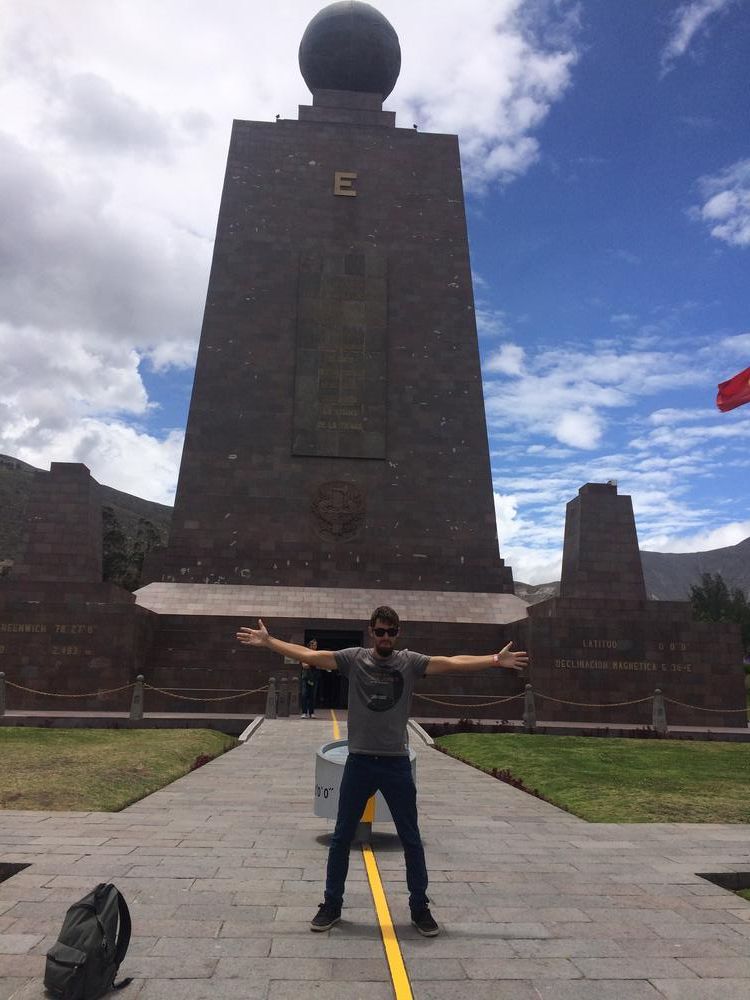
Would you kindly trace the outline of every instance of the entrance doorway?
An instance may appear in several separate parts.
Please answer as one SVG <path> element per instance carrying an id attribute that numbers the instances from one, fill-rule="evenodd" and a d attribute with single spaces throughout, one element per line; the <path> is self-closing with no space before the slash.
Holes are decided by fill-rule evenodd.
<path id="1" fill-rule="evenodd" d="M 340 675 L 337 670 L 329 671 L 320 670 L 319 675 L 315 706 L 321 708 L 346 709 L 348 702 L 348 679 Z M 319 649 L 335 651 L 341 649 L 362 646 L 364 633 L 360 630 L 354 631 L 341 631 L 314 629 L 307 629 L 305 633 L 304 641 L 306 645 L 313 639 L 317 641 Z"/>

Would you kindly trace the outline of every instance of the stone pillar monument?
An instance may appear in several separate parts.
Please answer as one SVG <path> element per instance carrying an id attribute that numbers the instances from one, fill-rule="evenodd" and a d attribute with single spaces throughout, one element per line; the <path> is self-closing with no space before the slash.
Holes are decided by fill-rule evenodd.
<path id="1" fill-rule="evenodd" d="M 134 681 L 151 640 L 155 615 L 137 606 L 131 592 L 102 580 L 102 507 L 99 484 L 91 477 L 88 467 L 79 463 L 52 463 L 49 472 L 39 471 L 35 475 L 27 510 L 23 553 L 7 577 L 0 580 L 0 665 L 10 682 L 47 694 L 39 695 L 9 687 L 8 708 L 41 710 L 84 709 L 88 711 L 125 709 L 131 700 L 127 690 L 100 697 L 97 692 L 119 688 Z M 88 697 L 71 698 L 79 693 Z"/>
<path id="2" fill-rule="evenodd" d="M 744 675 L 738 626 L 693 621 L 689 602 L 647 601 L 631 498 L 618 493 L 616 484 L 588 483 L 567 506 L 560 596 L 529 607 L 527 617 L 512 629 L 517 647 L 529 650 L 531 661 L 530 674 L 539 726 L 546 720 L 586 722 L 600 724 L 635 723 L 650 726 L 654 717 L 653 692 L 660 690 L 668 725 L 739 727 L 746 726 Z"/>
<path id="3" fill-rule="evenodd" d="M 83 464 L 52 462 L 49 472 L 36 472 L 26 517 L 25 546 L 23 557 L 13 568 L 13 579 L 102 583 L 102 508 L 98 484 L 93 480 L 87 467 Z"/>
<path id="4" fill-rule="evenodd" d="M 606 484 L 590 483 L 581 488 L 578 495 L 567 504 L 560 594 L 561 598 L 593 599 L 606 597 L 639 601 L 646 601 L 646 593 L 631 497 L 617 494 L 617 486 L 611 482 Z"/>
<path id="5" fill-rule="evenodd" d="M 382 107 L 397 81 L 401 56 L 397 34 L 386 19 L 366 3 L 335 3 L 313 18 L 300 44 L 299 63 L 313 97 L 294 120 L 234 122 L 170 539 L 165 551 L 149 560 L 138 603 L 159 613 L 161 622 L 149 668 L 172 684 L 209 662 L 214 686 L 236 687 L 239 669 L 247 686 L 262 685 L 278 664 L 271 652 L 236 650 L 229 619 L 241 624 L 261 616 L 275 635 L 329 648 L 366 643 L 365 625 L 373 608 L 388 602 L 404 617 L 403 643 L 429 651 L 478 653 L 502 647 L 503 623 L 522 616 L 525 604 L 513 595 L 512 573 L 499 556 L 457 136 L 397 127 L 394 113 Z M 520 682 L 493 674 L 469 681 L 440 678 L 439 691 L 508 694 Z M 344 686 L 325 700 L 336 707 L 345 705 Z M 437 703 L 423 703 L 426 713 L 454 711 Z"/>
<path id="6" fill-rule="evenodd" d="M 398 37 L 387 20 L 366 3 L 336 3 L 320 12 L 306 30 L 300 48 L 300 68 L 312 94 L 312 105 L 299 107 L 299 120 L 234 122 L 171 534 L 167 550 L 150 563 L 150 579 L 170 582 L 513 593 L 511 570 L 499 558 L 457 137 L 396 127 L 394 113 L 381 108 L 401 69 Z"/>

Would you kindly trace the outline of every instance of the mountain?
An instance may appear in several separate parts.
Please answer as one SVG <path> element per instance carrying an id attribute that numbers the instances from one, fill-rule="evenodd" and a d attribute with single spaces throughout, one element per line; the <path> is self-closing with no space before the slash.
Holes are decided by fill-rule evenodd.
<path id="1" fill-rule="evenodd" d="M 530 604 L 535 604 L 548 599 L 559 595 L 560 584 L 559 581 L 534 585 L 527 584 L 519 581 L 514 581 L 514 589 L 515 595 Z"/>
<path id="2" fill-rule="evenodd" d="M 730 588 L 738 587 L 750 595 L 750 537 L 735 545 L 697 553 L 665 553 L 642 551 L 641 553 L 647 592 L 651 598 L 662 600 L 684 600 L 688 598 L 691 585 L 699 583 L 702 573 L 719 573 Z"/>
<path id="3" fill-rule="evenodd" d="M 641 550 L 642 562 L 647 593 L 650 599 L 661 600 L 688 600 L 691 585 L 698 584 L 703 573 L 720 574 L 730 588 L 738 587 L 750 595 L 750 537 L 732 546 L 696 553 L 664 553 Z M 559 594 L 559 581 L 531 586 L 521 582 L 515 582 L 515 595 L 533 604 Z"/>

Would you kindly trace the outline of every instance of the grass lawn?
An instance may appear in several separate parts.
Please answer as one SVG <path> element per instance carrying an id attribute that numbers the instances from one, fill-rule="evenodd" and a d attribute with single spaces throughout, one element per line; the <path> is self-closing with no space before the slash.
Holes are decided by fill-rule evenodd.
<path id="1" fill-rule="evenodd" d="M 183 730 L 132 730 L 52 729 L 0 727 L 0 808 L 17 809 L 96 811 L 117 811 L 166 785 L 189 771 L 198 756 L 205 755 L 213 758 L 237 745 L 236 739 L 215 731 L 195 729 Z"/>
<path id="2" fill-rule="evenodd" d="M 750 901 L 750 889 L 746 889 L 744 890 L 740 890 L 737 894 L 744 899 Z"/>
<path id="3" fill-rule="evenodd" d="M 457 734 L 440 737 L 435 743 L 452 754 L 485 770 L 505 769 L 563 809 L 592 822 L 707 822 L 750 823 L 750 744 L 505 734 Z"/>

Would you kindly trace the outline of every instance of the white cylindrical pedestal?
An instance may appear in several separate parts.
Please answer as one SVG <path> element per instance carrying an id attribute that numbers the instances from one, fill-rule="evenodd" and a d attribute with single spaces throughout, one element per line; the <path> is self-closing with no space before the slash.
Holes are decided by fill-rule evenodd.
<path id="1" fill-rule="evenodd" d="M 317 752 L 316 759 L 314 801 L 314 814 L 319 817 L 336 819 L 341 781 L 348 752 L 348 740 L 339 740 L 324 744 Z M 374 822 L 393 822 L 390 812 L 382 795 L 379 791 L 375 798 L 375 807 Z M 410 747 L 409 756 L 413 776 L 416 782 L 416 754 Z"/>

